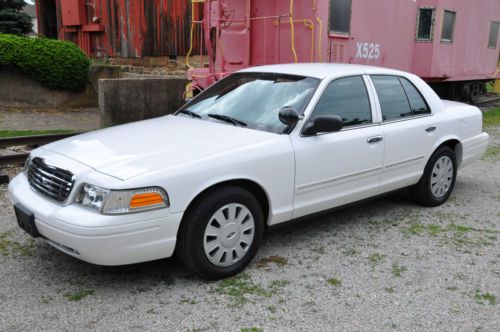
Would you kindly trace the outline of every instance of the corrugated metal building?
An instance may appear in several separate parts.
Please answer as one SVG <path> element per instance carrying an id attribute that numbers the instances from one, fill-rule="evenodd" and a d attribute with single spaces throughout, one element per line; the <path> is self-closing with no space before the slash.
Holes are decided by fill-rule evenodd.
<path id="1" fill-rule="evenodd" d="M 78 44 L 89 56 L 100 57 L 108 56 L 114 57 L 174 56 L 187 54 L 190 47 L 191 11 L 191 0 L 37 0 L 38 32 L 48 37 L 70 40 Z M 199 53 L 199 47 L 201 43 L 199 31 L 195 31 L 193 41 L 194 51 Z"/>

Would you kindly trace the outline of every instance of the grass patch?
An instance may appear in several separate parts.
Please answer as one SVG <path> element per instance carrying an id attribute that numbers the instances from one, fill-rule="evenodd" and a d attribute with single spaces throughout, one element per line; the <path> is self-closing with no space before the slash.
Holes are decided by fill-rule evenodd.
<path id="1" fill-rule="evenodd" d="M 342 283 L 342 281 L 340 279 L 336 278 L 331 278 L 326 281 L 331 285 L 336 287 L 340 287 Z"/>
<path id="2" fill-rule="evenodd" d="M 378 253 L 374 253 L 376 254 L 372 254 L 369 256 L 369 260 L 371 264 L 373 267 L 379 264 L 385 259 L 385 255 L 382 255 Z"/>
<path id="3" fill-rule="evenodd" d="M 92 295 L 96 292 L 93 290 L 85 290 L 74 293 L 68 293 L 64 294 L 64 297 L 68 300 L 74 302 L 79 301 L 84 298 L 90 295 Z"/>
<path id="4" fill-rule="evenodd" d="M 478 303 L 484 304 L 486 302 L 492 305 L 495 305 L 496 303 L 496 299 L 495 295 L 492 294 L 487 292 L 488 293 L 480 293 L 482 292 L 478 289 L 475 291 L 474 298 Z"/>
<path id="5" fill-rule="evenodd" d="M 259 260 L 256 264 L 258 268 L 267 268 L 270 263 L 273 263 L 281 267 L 288 265 L 288 259 L 285 258 L 281 256 L 273 256 L 265 257 Z"/>
<path id="6" fill-rule="evenodd" d="M 257 327 L 251 327 L 249 328 L 243 328 L 239 331 L 242 332 L 263 332 L 263 330 Z"/>
<path id="7" fill-rule="evenodd" d="M 395 293 L 395 289 L 392 287 L 387 287 L 383 289 L 388 293 Z"/>
<path id="8" fill-rule="evenodd" d="M 28 243 L 24 244 L 17 241 L 12 240 L 8 239 L 9 233 L 0 233 L 0 254 L 4 256 L 8 256 L 9 254 L 14 253 L 25 257 L 33 255 L 33 250 L 35 245 L 33 240 L 29 239 Z"/>
<path id="9" fill-rule="evenodd" d="M 392 274 L 396 277 L 401 277 L 403 273 L 407 271 L 407 268 L 404 266 L 400 266 L 397 264 L 393 264 L 391 270 Z"/>
<path id="10" fill-rule="evenodd" d="M 219 282 L 213 290 L 217 294 L 229 296 L 233 301 L 235 305 L 240 307 L 250 301 L 250 296 L 270 297 L 279 292 L 283 288 L 291 282 L 287 280 L 273 280 L 269 286 L 270 287 L 265 288 L 253 282 L 249 275 L 246 272 L 235 277 L 226 279 Z"/>
<path id="11" fill-rule="evenodd" d="M 484 155 L 482 156 L 482 160 L 494 160 L 500 157 L 500 145 L 494 145 L 490 144 L 487 149 Z"/>
<path id="12" fill-rule="evenodd" d="M 56 134 L 71 133 L 75 132 L 74 130 L 64 129 L 56 129 L 52 130 L 0 130 L 0 138 L 5 137 L 27 136 L 39 135 L 50 134 Z"/>
<path id="13" fill-rule="evenodd" d="M 495 108 L 487 111 L 483 112 L 483 125 L 484 127 L 495 126 L 500 125 L 500 108 Z"/>

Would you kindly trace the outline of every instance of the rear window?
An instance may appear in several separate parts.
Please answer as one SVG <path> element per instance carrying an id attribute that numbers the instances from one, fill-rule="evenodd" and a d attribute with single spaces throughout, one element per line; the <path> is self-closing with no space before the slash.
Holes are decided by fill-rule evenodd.
<path id="1" fill-rule="evenodd" d="M 388 75 L 372 75 L 371 78 L 376 90 L 380 103 L 383 121 L 391 121 L 413 116 L 422 115 L 431 113 L 431 110 L 422 95 L 414 85 L 408 80 L 406 78 Z"/>

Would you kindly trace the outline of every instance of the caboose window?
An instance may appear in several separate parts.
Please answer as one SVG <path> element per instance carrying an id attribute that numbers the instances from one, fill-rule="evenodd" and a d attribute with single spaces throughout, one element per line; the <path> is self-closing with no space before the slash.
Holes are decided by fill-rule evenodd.
<path id="1" fill-rule="evenodd" d="M 491 22 L 489 38 L 488 47 L 491 48 L 496 49 L 498 40 L 499 30 L 500 26 L 500 22 Z"/>
<path id="2" fill-rule="evenodd" d="M 455 25 L 456 13 L 454 12 L 445 10 L 444 13 L 443 17 L 442 30 L 441 41 L 450 43 L 453 42 L 454 29 Z"/>
<path id="3" fill-rule="evenodd" d="M 330 13 L 329 18 L 330 22 L 329 26 L 330 33 L 346 34 L 350 34 L 350 26 L 351 14 L 352 0 L 330 0 Z"/>
<path id="4" fill-rule="evenodd" d="M 417 40 L 421 40 L 428 41 L 432 40 L 432 36 L 434 20 L 434 15 L 435 11 L 434 8 L 420 8 L 418 15 L 417 22 Z"/>

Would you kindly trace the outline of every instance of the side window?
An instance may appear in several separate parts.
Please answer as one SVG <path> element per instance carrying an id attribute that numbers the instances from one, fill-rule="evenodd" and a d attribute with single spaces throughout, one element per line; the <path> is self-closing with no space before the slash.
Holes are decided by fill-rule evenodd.
<path id="1" fill-rule="evenodd" d="M 330 0 L 330 8 L 329 19 L 330 23 L 329 26 L 330 33 L 346 34 L 350 34 L 350 28 L 351 12 L 352 0 Z"/>
<path id="2" fill-rule="evenodd" d="M 397 76 L 381 75 L 373 75 L 371 78 L 375 87 L 380 103 L 383 121 L 388 121 L 395 120 L 412 115 L 408 100 L 404 89 Z"/>
<path id="3" fill-rule="evenodd" d="M 491 22 L 489 38 L 488 45 L 489 49 L 490 48 L 496 49 L 497 45 L 499 32 L 500 22 Z"/>
<path id="4" fill-rule="evenodd" d="M 432 112 L 431 111 L 425 100 L 421 94 L 413 84 L 405 78 L 399 76 L 399 79 L 406 93 L 412 111 L 412 115 L 416 115 L 429 114 Z"/>
<path id="5" fill-rule="evenodd" d="M 311 116 L 311 120 L 318 116 L 327 115 L 339 115 L 343 120 L 344 126 L 351 126 L 364 124 L 372 122 L 371 109 L 368 95 L 365 84 L 361 76 L 355 76 L 351 77 L 341 78 L 330 83 L 323 93 Z"/>
<path id="6" fill-rule="evenodd" d="M 418 13 L 417 22 L 417 40 L 422 41 L 431 41 L 432 39 L 435 14 L 435 8 L 420 8 Z"/>
<path id="7" fill-rule="evenodd" d="M 443 42 L 452 43 L 453 41 L 454 30 L 456 17 L 456 13 L 454 12 L 445 10 L 444 12 L 442 26 L 442 30 L 441 41 Z"/>

